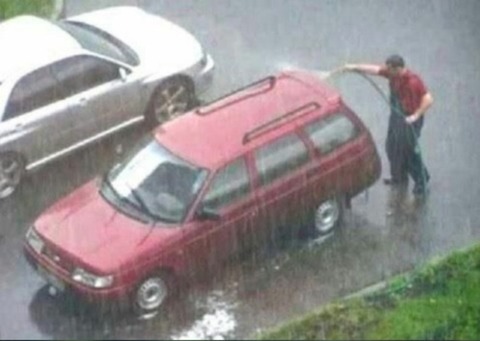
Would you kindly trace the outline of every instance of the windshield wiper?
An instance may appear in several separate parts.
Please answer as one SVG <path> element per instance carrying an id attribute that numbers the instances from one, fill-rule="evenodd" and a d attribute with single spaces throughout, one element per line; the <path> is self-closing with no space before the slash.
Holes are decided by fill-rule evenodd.
<path id="1" fill-rule="evenodd" d="M 142 212 L 148 216 L 151 220 L 156 221 L 160 221 L 158 220 L 171 222 L 167 220 L 151 211 L 139 194 L 134 190 L 127 184 L 125 184 L 130 191 L 135 200 L 139 204 L 137 205 L 127 198 L 120 195 L 112 184 L 108 177 L 108 173 L 105 173 L 103 177 L 103 183 L 107 185 L 110 189 L 113 194 L 121 201 L 126 203 L 134 207 Z"/>
<path id="2" fill-rule="evenodd" d="M 164 220 L 159 216 L 152 212 L 138 193 L 127 184 L 126 184 L 132 195 L 140 207 L 139 208 L 150 217 L 153 221 Z"/>
<path id="3" fill-rule="evenodd" d="M 107 185 L 113 194 L 119 199 L 123 201 L 125 201 L 125 198 L 120 195 L 114 187 L 110 181 L 110 180 L 108 176 L 108 172 L 105 172 L 102 178 L 102 183 Z"/>
<path id="4" fill-rule="evenodd" d="M 135 211 L 139 211 L 139 210 L 138 206 L 129 200 L 125 197 L 121 196 L 112 184 L 109 178 L 108 177 L 108 173 L 105 173 L 102 178 L 102 185 L 106 185 L 110 190 L 113 194 L 115 198 L 117 198 L 120 202 L 124 203 L 130 207 L 133 207 Z M 149 223 L 148 219 L 142 218 L 142 215 L 139 216 L 138 214 L 133 215 L 133 217 L 127 210 L 126 214 L 145 223 Z M 103 197 L 104 195 L 101 190 L 98 191 L 101 193 Z M 104 197 L 109 203 L 111 201 L 109 200 Z M 116 204 L 114 208 L 117 208 Z"/>

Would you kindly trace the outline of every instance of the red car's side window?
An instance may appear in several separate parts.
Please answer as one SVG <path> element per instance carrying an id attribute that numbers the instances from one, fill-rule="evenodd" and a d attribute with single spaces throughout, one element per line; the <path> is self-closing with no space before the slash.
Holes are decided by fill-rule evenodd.
<path id="1" fill-rule="evenodd" d="M 295 134 L 291 134 L 276 140 L 258 149 L 255 153 L 255 163 L 259 175 L 260 185 L 266 185 L 272 182 L 286 174 L 292 172 L 307 163 L 309 159 L 308 150 L 303 141 Z"/>
<path id="2" fill-rule="evenodd" d="M 323 154 L 327 154 L 351 140 L 355 138 L 360 133 L 360 129 L 346 116 L 340 113 L 337 113 L 322 119 L 317 120 L 307 125 L 304 129 L 316 148 Z"/>
<path id="3" fill-rule="evenodd" d="M 217 210 L 233 203 L 248 195 L 251 190 L 249 177 L 246 166 L 245 160 L 243 157 L 234 161 L 218 172 L 215 176 L 209 188 L 202 201 L 202 205 L 210 209 Z"/>

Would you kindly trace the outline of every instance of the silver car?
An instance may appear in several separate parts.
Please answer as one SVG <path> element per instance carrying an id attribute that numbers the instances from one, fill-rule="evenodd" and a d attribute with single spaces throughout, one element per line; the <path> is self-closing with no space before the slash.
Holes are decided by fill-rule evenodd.
<path id="1" fill-rule="evenodd" d="M 25 172 L 32 171 L 40 166 L 131 125 L 145 120 L 151 124 L 159 124 L 195 106 L 197 96 L 210 85 L 215 63 L 194 37 L 182 28 L 158 16 L 146 12 L 136 7 L 112 7 L 53 22 L 31 16 L 21 16 L 0 23 L 0 199 L 12 195 Z"/>

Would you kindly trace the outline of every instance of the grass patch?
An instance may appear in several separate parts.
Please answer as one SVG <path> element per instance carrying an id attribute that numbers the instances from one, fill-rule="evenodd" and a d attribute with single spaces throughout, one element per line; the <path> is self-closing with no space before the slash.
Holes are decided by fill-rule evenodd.
<path id="1" fill-rule="evenodd" d="M 347 339 L 351 340 L 366 339 L 399 339 L 446 340 L 451 339 L 474 340 L 480 339 L 480 245 L 463 252 L 456 252 L 441 260 L 434 261 L 410 274 L 399 276 L 391 280 L 387 287 L 364 297 L 339 301 L 326 306 L 322 309 L 257 337 L 263 340 L 290 340 Z"/>
<path id="2" fill-rule="evenodd" d="M 54 0 L 0 0 L 0 20 L 4 20 L 15 16 L 23 14 L 27 14 L 44 17 L 49 17 L 52 13 L 54 9 Z"/>

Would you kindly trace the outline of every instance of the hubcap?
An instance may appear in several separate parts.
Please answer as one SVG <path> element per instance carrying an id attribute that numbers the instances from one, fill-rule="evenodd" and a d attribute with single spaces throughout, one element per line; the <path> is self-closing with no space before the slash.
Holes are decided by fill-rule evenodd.
<path id="1" fill-rule="evenodd" d="M 13 157 L 5 157 L 0 160 L 0 199 L 6 198 L 14 192 L 18 184 L 19 184 L 22 172 L 22 165 L 18 160 Z"/>
<path id="2" fill-rule="evenodd" d="M 159 308 L 165 299 L 167 295 L 167 287 L 164 281 L 158 277 L 148 279 L 142 284 L 138 290 L 137 295 L 137 300 L 138 306 L 142 309 L 147 311 L 152 310 Z"/>
<path id="3" fill-rule="evenodd" d="M 181 85 L 174 85 L 167 87 L 160 91 L 155 100 L 155 104 L 154 109 L 155 117 L 158 123 L 161 123 L 178 116 L 186 111 L 188 107 L 189 103 L 189 95 L 185 86 Z"/>
<path id="4" fill-rule="evenodd" d="M 339 207 L 338 202 L 334 199 L 330 199 L 319 206 L 316 212 L 315 219 L 315 226 L 318 232 L 322 233 L 326 233 L 333 229 L 339 218 Z"/>

